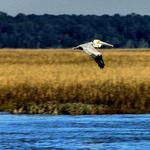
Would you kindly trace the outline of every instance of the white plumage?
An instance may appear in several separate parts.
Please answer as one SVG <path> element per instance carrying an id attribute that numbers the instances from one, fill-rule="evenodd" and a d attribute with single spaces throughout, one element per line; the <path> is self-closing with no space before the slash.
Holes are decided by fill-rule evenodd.
<path id="1" fill-rule="evenodd" d="M 96 49 L 99 48 L 103 45 L 109 46 L 112 47 L 114 46 L 110 44 L 102 41 L 100 40 L 94 40 L 91 42 L 86 43 L 76 46 L 78 47 L 74 47 L 74 49 L 78 49 L 82 50 L 93 58 L 96 62 L 100 68 L 104 68 L 104 64 L 105 66 L 103 59 L 102 54 Z"/>

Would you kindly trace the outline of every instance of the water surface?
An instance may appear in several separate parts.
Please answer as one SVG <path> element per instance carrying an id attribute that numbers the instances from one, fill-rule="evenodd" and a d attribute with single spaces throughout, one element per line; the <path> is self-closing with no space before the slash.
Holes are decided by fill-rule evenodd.
<path id="1" fill-rule="evenodd" d="M 150 150 L 150 115 L 109 115 L 71 116 L 67 116 L 35 115 L 20 115 L 0 114 L 0 150 L 54 150 L 58 149 L 59 150 L 87 149 L 98 150 L 96 149 L 117 150 L 135 150 Z"/>

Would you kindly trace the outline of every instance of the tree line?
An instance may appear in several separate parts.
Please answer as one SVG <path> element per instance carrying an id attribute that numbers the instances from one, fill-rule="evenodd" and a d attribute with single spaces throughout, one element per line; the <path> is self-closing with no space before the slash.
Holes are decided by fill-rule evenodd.
<path id="1" fill-rule="evenodd" d="M 42 15 L 38 15 L 30 14 L 32 15 L 19 14 L 15 16 L 11 16 L 3 12 L 0 12 L 0 48 L 47 48 L 51 47 L 56 48 L 61 48 L 72 47 L 82 43 L 87 42 L 94 39 L 100 39 L 107 42 L 112 43 L 115 47 L 130 48 L 146 48 L 150 46 L 150 16 L 146 15 L 142 16 L 134 13 L 124 16 L 117 14 L 112 16 L 106 15 L 99 16 L 93 15 L 50 15 L 46 14 Z"/>

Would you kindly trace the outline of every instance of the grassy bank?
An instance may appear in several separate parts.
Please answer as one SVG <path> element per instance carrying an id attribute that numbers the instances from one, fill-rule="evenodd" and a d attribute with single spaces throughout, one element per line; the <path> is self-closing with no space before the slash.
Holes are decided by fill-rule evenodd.
<path id="1" fill-rule="evenodd" d="M 56 51 L 52 50 L 40 50 L 36 51 L 32 50 L 9 50 L 5 49 L 0 51 L 0 111 L 6 111 L 14 113 L 28 113 L 33 114 L 37 113 L 58 114 L 101 114 L 110 113 L 108 114 L 117 113 L 150 113 L 150 68 L 149 70 L 150 62 L 150 51 L 141 51 L 137 50 L 129 51 L 127 50 L 123 51 L 119 50 L 103 51 L 103 54 L 106 66 L 104 70 L 100 70 L 92 59 L 82 52 L 77 51 L 59 50 Z"/>

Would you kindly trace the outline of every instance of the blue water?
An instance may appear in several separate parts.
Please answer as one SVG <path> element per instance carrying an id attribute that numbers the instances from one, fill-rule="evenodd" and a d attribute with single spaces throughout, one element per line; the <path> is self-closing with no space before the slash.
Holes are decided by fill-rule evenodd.
<path id="1" fill-rule="evenodd" d="M 150 150 L 150 115 L 110 115 L 76 116 L 66 116 L 36 115 L 20 115 L 0 114 L 0 150 L 62 150 L 72 150 L 76 149 L 83 150 L 81 149 L 90 150 L 106 150 Z"/>

